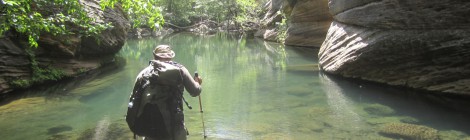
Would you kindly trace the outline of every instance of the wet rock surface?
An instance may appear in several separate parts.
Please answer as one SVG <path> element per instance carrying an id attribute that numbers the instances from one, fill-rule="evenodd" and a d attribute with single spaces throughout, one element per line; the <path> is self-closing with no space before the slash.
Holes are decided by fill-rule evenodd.
<path id="1" fill-rule="evenodd" d="M 439 140 L 440 138 L 437 130 L 429 127 L 411 124 L 401 123 L 388 123 L 390 124 L 386 124 L 381 128 L 379 133 L 382 135 L 393 138 L 404 139 L 425 140 Z"/>

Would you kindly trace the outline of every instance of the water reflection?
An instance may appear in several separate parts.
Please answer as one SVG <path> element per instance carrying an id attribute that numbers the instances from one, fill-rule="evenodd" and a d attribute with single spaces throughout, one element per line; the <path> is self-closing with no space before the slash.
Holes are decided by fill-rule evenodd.
<path id="1" fill-rule="evenodd" d="M 411 90 L 396 88 L 378 84 L 355 80 L 342 78 L 325 74 L 320 74 L 321 80 L 324 86 L 329 102 L 329 106 L 338 111 L 343 116 L 338 119 L 345 127 L 353 126 L 358 128 L 362 127 L 364 128 L 354 130 L 378 131 L 384 133 L 383 127 L 393 123 L 404 124 L 413 124 L 422 127 L 439 130 L 437 136 L 443 139 L 461 139 L 467 137 L 470 129 L 469 125 L 470 123 L 469 112 L 462 108 L 467 103 L 463 103 L 467 99 L 461 99 L 449 97 L 444 97 L 427 93 Z M 397 138 L 403 138 L 403 134 Z M 405 127 L 400 129 L 406 130 Z M 342 119 L 346 119 L 345 123 Z M 462 106 L 456 106 L 458 104 Z"/>
<path id="2" fill-rule="evenodd" d="M 444 139 L 462 139 L 467 137 L 470 129 L 470 115 L 458 109 L 466 108 L 465 104 L 454 104 L 457 100 L 450 100 L 436 96 L 426 97 L 418 92 L 389 87 L 361 81 L 350 80 L 321 73 L 314 68 L 318 62 L 316 57 L 317 49 L 287 47 L 257 39 L 240 39 L 235 35 L 219 34 L 211 36 L 196 36 L 189 34 L 177 34 L 163 38 L 129 40 L 119 55 L 126 65 L 119 67 L 112 67 L 107 72 L 72 80 L 53 86 L 27 91 L 11 102 L 3 102 L 0 108 L 0 127 L 3 131 L 0 135 L 1 139 L 132 139 L 132 135 L 126 125 L 124 119 L 128 98 L 137 73 L 147 65 L 152 56 L 152 51 L 155 46 L 161 44 L 170 44 L 176 52 L 175 60 L 185 65 L 192 72 L 197 70 L 204 79 L 202 98 L 204 110 L 204 120 L 208 139 L 356 139 L 388 139 L 383 134 L 394 134 L 395 131 L 386 131 L 387 126 L 418 126 L 439 131 L 439 136 Z M 193 140 L 203 139 L 202 117 L 197 108 L 192 110 L 185 109 L 185 119 L 190 134 L 188 139 Z M 185 97 L 192 106 L 198 106 L 197 98 Z M 456 108 L 447 105 L 460 106 Z"/>
<path id="3" fill-rule="evenodd" d="M 341 127 L 348 130 L 360 130 L 363 126 L 361 118 L 354 107 L 358 106 L 353 102 L 345 94 L 345 90 L 330 78 L 323 73 L 319 73 L 323 89 L 325 92 L 327 98 L 329 109 L 332 110 L 332 116 L 330 116 L 333 121 L 334 125 L 338 127 Z"/>

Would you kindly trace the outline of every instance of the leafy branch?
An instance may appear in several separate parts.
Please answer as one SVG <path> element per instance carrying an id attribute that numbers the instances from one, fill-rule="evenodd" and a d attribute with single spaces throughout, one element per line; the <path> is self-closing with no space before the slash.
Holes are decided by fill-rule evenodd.
<path id="1" fill-rule="evenodd" d="M 0 12 L 0 35 L 2 35 L 8 30 L 12 29 L 27 36 L 30 46 L 36 47 L 38 46 L 37 41 L 42 33 L 50 33 L 55 36 L 71 34 L 75 34 L 76 33 L 87 36 L 95 35 L 112 26 L 109 24 L 94 24 L 92 20 L 83 9 L 81 4 L 76 0 L 52 0 L 48 1 L 40 0 L 0 0 L 0 6 L 2 10 Z M 80 28 L 72 32 L 72 25 L 77 26 Z"/>
<path id="2" fill-rule="evenodd" d="M 123 9 L 128 15 L 130 19 L 133 23 L 133 27 L 138 27 L 143 25 L 147 25 L 154 29 L 161 27 L 164 23 L 164 19 L 162 15 L 161 16 L 162 11 L 162 7 L 158 6 L 157 1 L 153 0 L 154 1 L 142 0 L 102 0 L 100 3 L 102 9 L 109 8 L 114 8 L 115 4 L 120 2 L 123 8 Z"/>

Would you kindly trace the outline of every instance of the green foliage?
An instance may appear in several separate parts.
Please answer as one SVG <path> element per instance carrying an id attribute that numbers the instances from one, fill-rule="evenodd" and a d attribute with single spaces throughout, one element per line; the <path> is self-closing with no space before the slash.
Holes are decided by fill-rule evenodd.
<path id="1" fill-rule="evenodd" d="M 253 20 L 254 19 L 258 19 L 257 15 L 261 10 L 258 4 L 255 0 L 236 0 L 237 7 L 239 8 L 239 14 L 235 17 L 237 22 L 242 23 Z"/>
<path id="2" fill-rule="evenodd" d="M 42 33 L 50 33 L 56 36 L 76 33 L 88 36 L 94 35 L 105 29 L 110 27 L 110 24 L 93 24 L 93 19 L 89 17 L 83 9 L 81 4 L 76 0 L 0 0 L 0 34 L 2 35 L 7 31 L 11 29 L 27 36 L 30 45 L 36 47 L 38 46 L 37 41 Z M 71 25 L 78 26 L 78 29 L 72 30 Z"/>
<path id="3" fill-rule="evenodd" d="M 278 14 L 281 14 L 282 18 L 281 22 L 276 22 L 277 28 L 276 26 L 277 30 L 277 34 L 276 38 L 278 42 L 283 43 L 286 41 L 284 40 L 288 37 L 287 36 L 288 20 L 286 15 L 284 15 L 286 14 L 280 11 L 278 11 Z"/>
<path id="4" fill-rule="evenodd" d="M 28 55 L 31 62 L 32 76 L 33 77 L 29 80 L 23 79 L 18 79 L 11 82 L 10 83 L 12 86 L 20 88 L 25 88 L 30 86 L 33 84 L 45 81 L 56 81 L 64 77 L 65 76 L 65 72 L 59 69 L 54 68 L 50 66 L 42 68 L 39 66 L 33 51 L 32 48 L 28 48 L 27 47 L 26 52 Z"/>
<path id="5" fill-rule="evenodd" d="M 160 1 L 158 0 L 106 0 L 102 0 L 100 3 L 102 9 L 109 8 L 114 8 L 115 4 L 119 3 L 121 4 L 123 9 L 128 15 L 130 19 L 133 23 L 133 27 L 138 27 L 144 25 L 146 25 L 154 29 L 160 27 L 164 22 L 163 16 L 161 15 L 162 11 L 162 8 L 160 4 L 159 6 Z"/>
<path id="6" fill-rule="evenodd" d="M 22 88 L 26 88 L 31 86 L 32 84 L 31 80 L 19 79 L 17 80 L 15 80 L 10 83 L 10 85 L 14 86 L 12 87 Z"/>
<path id="7" fill-rule="evenodd" d="M 195 13 L 193 14 L 198 15 L 204 17 L 220 22 L 221 20 L 225 20 L 226 12 L 227 11 L 223 0 L 199 0 L 195 2 L 195 6 L 194 7 Z"/>
<path id="8" fill-rule="evenodd" d="M 258 19 L 257 14 L 261 11 L 261 7 L 258 6 L 258 2 L 255 0 L 163 0 L 163 6 L 165 10 L 170 16 L 166 20 L 172 23 L 177 24 L 181 26 L 185 26 L 190 24 L 190 18 L 195 18 L 208 19 L 219 22 L 226 21 L 230 20 L 239 23 L 243 23 L 249 21 L 254 22 Z"/>
<path id="9" fill-rule="evenodd" d="M 26 36 L 30 45 L 36 47 L 38 46 L 37 41 L 42 33 L 49 33 L 56 36 L 71 34 L 75 34 L 89 36 L 95 35 L 112 26 L 108 23 L 104 24 L 93 23 L 93 19 L 89 17 L 78 0 L 0 0 L 0 35 L 4 35 L 7 30 L 14 30 Z M 220 22 L 228 20 L 233 21 L 237 24 L 255 20 L 261 8 L 256 0 L 149 0 L 103 0 L 99 2 L 102 9 L 108 8 L 112 8 L 119 3 L 128 15 L 133 24 L 133 27 L 148 26 L 154 29 L 161 27 L 165 22 L 162 13 L 166 13 L 167 20 L 175 24 L 182 26 L 189 25 L 192 17 L 202 17 Z"/>
<path id="10" fill-rule="evenodd" d="M 193 5 L 197 0 L 161 0 L 162 6 L 164 10 L 165 13 L 167 13 L 166 20 L 167 20 L 171 23 L 176 24 L 180 26 L 186 26 L 190 24 L 191 23 L 191 19 L 189 19 L 195 15 L 196 15 Z"/>

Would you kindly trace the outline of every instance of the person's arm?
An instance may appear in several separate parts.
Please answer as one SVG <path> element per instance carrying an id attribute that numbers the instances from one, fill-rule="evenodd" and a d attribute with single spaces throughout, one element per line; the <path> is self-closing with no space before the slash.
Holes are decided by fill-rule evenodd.
<path id="1" fill-rule="evenodd" d="M 181 69 L 182 73 L 184 88 L 185 86 L 186 91 L 188 91 L 190 95 L 194 97 L 199 95 L 200 94 L 202 89 L 199 83 L 200 83 L 200 79 L 198 76 L 198 81 L 194 80 L 191 74 L 184 66 Z"/>

